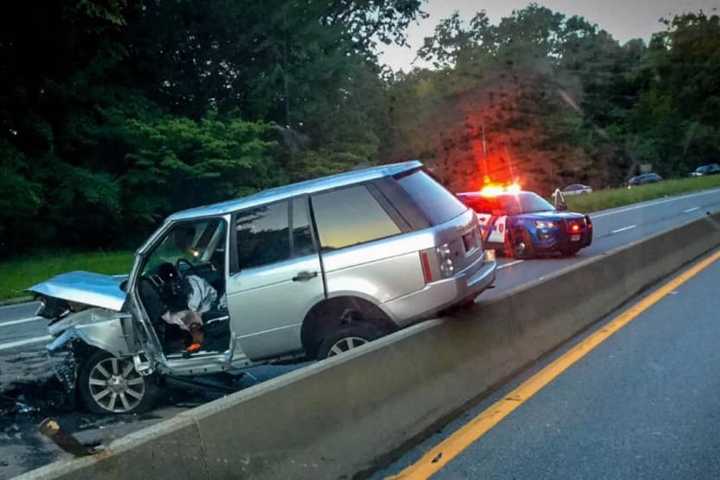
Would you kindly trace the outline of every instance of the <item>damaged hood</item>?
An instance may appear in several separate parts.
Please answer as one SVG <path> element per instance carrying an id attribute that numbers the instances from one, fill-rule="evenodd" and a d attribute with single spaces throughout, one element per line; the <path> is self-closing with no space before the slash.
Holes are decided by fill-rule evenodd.
<path id="1" fill-rule="evenodd" d="M 127 296 L 119 285 L 128 277 L 124 276 L 113 276 L 81 271 L 59 274 L 44 282 L 32 286 L 27 290 L 45 296 L 107 309 L 120 312 Z"/>

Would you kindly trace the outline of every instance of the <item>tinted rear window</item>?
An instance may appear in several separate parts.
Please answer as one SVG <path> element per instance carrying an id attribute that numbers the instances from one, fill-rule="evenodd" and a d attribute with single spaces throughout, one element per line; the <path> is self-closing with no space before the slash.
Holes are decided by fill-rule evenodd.
<path id="1" fill-rule="evenodd" d="M 397 182 L 419 207 L 432 225 L 436 225 L 444 223 L 458 216 L 468 209 L 465 205 L 441 185 L 437 182 L 425 172 L 418 170 L 408 175 L 404 175 L 397 177 Z"/>
<path id="2" fill-rule="evenodd" d="M 366 186 L 360 185 L 313 195 L 312 202 L 322 250 L 333 250 L 388 237 L 401 233 L 400 229 L 386 212 L 370 193 Z"/>

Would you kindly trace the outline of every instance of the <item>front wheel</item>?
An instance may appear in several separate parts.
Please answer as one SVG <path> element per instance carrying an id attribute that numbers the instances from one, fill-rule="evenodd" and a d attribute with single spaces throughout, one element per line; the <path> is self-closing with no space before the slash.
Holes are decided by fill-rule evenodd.
<path id="1" fill-rule="evenodd" d="M 106 351 L 98 350 L 87 357 L 81 364 L 78 377 L 78 387 L 80 396 L 87 409 L 93 413 L 106 414 L 124 414 L 144 412 L 152 408 L 157 392 L 159 388 L 153 376 L 141 376 L 135 369 L 132 359 L 119 359 Z"/>
<path id="2" fill-rule="evenodd" d="M 507 247 L 510 253 L 508 256 L 513 258 L 522 259 L 529 259 L 535 257 L 535 248 L 529 233 L 525 230 L 517 230 L 508 235 Z"/>
<path id="3" fill-rule="evenodd" d="M 380 337 L 382 335 L 379 329 L 372 325 L 359 323 L 343 326 L 330 333 L 324 338 L 319 347 L 317 353 L 317 359 L 323 359 L 334 356 L 365 344 Z"/>

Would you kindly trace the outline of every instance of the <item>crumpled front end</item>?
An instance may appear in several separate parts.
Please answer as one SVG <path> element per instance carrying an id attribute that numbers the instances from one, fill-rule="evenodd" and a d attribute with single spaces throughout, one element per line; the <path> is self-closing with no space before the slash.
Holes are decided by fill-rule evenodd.
<path id="1" fill-rule="evenodd" d="M 79 338 L 75 329 L 71 327 L 66 330 L 47 345 L 47 350 L 49 362 L 55 376 L 59 381 L 71 402 L 74 402 L 78 375 L 79 365 L 77 357 L 77 353 L 79 349 L 84 348 L 84 343 Z"/>
<path id="2" fill-rule="evenodd" d="M 129 314 L 122 314 L 99 308 L 87 308 L 80 311 L 67 314 L 49 325 L 48 330 L 53 339 L 46 347 L 54 373 L 68 393 L 73 393 L 77 383 L 78 371 L 82 358 L 95 348 L 106 351 L 120 358 L 131 354 L 126 341 L 130 333 L 123 326 L 123 319 L 130 318 Z"/>

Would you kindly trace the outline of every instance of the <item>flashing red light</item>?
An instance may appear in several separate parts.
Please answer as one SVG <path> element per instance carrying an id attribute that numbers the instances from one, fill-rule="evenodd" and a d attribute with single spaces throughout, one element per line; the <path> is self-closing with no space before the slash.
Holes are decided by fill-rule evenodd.
<path id="1" fill-rule="evenodd" d="M 581 230 L 581 226 L 580 224 L 576 222 L 572 222 L 567 225 L 567 229 L 569 233 L 579 233 Z"/>
<path id="2" fill-rule="evenodd" d="M 521 186 L 517 183 L 513 183 L 505 186 L 498 184 L 494 184 L 490 183 L 485 185 L 480 192 L 481 195 L 490 197 L 499 195 L 503 193 L 519 193 L 521 190 Z"/>
<path id="3" fill-rule="evenodd" d="M 480 190 L 481 195 L 488 196 L 496 196 L 503 193 L 505 191 L 503 187 L 498 185 L 494 185 L 490 184 L 492 185 L 486 185 Z"/>
<path id="4" fill-rule="evenodd" d="M 521 190 L 521 186 L 517 183 L 512 183 L 506 187 L 506 191 L 509 193 L 519 193 Z"/>

